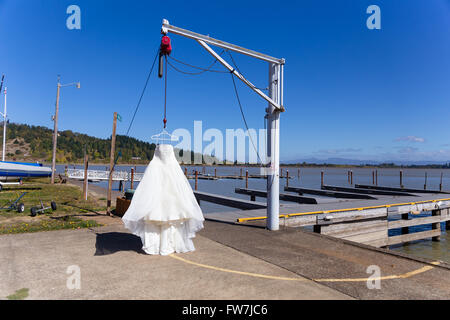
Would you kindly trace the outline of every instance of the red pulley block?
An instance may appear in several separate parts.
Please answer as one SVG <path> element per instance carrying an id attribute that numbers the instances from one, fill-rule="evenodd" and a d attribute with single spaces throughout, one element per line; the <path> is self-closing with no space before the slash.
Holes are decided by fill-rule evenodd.
<path id="1" fill-rule="evenodd" d="M 162 55 L 170 55 L 170 54 L 172 50 L 171 41 L 169 37 L 167 36 L 163 36 L 161 40 L 161 42 L 160 51 Z"/>

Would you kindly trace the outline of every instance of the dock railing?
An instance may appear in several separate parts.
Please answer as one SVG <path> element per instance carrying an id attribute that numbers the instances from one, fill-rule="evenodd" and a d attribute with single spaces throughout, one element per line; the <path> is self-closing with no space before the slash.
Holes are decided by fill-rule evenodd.
<path id="1" fill-rule="evenodd" d="M 102 170 L 88 170 L 88 180 L 97 181 L 108 180 L 110 172 Z M 123 171 L 113 171 L 112 177 L 113 181 L 131 181 L 131 172 Z M 68 169 L 66 174 L 68 178 L 72 179 L 83 180 L 84 178 L 84 169 Z M 133 173 L 133 181 L 141 181 L 144 173 Z"/>

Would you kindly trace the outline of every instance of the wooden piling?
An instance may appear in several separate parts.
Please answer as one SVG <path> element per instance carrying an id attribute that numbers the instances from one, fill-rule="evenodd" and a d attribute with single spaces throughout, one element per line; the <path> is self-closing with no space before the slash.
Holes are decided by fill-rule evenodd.
<path id="1" fill-rule="evenodd" d="M 404 171 L 400 170 L 400 188 L 404 188 L 403 181 L 403 172 Z"/>
<path id="2" fill-rule="evenodd" d="M 378 172 L 379 171 L 375 170 L 375 185 L 378 186 Z"/>
<path id="3" fill-rule="evenodd" d="M 134 168 L 131 168 L 131 184 L 130 188 L 133 189 L 134 181 Z"/>
<path id="4" fill-rule="evenodd" d="M 217 168 L 215 168 L 214 171 L 214 176 L 217 177 Z"/>
<path id="5" fill-rule="evenodd" d="M 321 171 L 321 188 L 324 184 L 324 171 Z"/>
<path id="6" fill-rule="evenodd" d="M 112 177 L 114 164 L 115 150 L 116 135 L 117 117 L 117 112 L 114 112 L 113 123 L 113 128 L 111 140 L 111 144 L 110 161 L 108 186 L 107 197 L 107 215 L 110 216 L 111 214 L 111 199 L 112 181 Z"/>
<path id="7" fill-rule="evenodd" d="M 85 154 L 84 161 L 84 175 L 83 190 L 83 194 L 84 200 L 87 200 L 88 196 L 88 154 Z"/>
<path id="8" fill-rule="evenodd" d="M 283 168 L 280 168 L 280 178 L 283 178 Z"/>
<path id="9" fill-rule="evenodd" d="M 198 172 L 196 169 L 195 174 L 195 189 L 197 192 L 198 188 Z"/>
<path id="10" fill-rule="evenodd" d="M 248 189 L 248 182 L 249 174 L 247 169 L 246 172 L 246 182 L 245 186 L 246 184 L 246 189 Z"/>
<path id="11" fill-rule="evenodd" d="M 424 189 L 425 191 L 427 188 L 427 172 L 425 172 L 425 176 Z"/>
<path id="12" fill-rule="evenodd" d="M 375 185 L 375 171 L 372 171 L 372 184 Z"/>
<path id="13" fill-rule="evenodd" d="M 350 184 L 353 185 L 353 171 L 350 171 Z"/>
<path id="14" fill-rule="evenodd" d="M 286 187 L 289 187 L 289 172 L 287 169 L 286 174 Z"/>

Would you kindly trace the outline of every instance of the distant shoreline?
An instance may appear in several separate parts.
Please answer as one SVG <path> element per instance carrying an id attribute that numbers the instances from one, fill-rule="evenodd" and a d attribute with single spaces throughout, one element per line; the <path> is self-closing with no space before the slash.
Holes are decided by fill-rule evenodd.
<path id="1" fill-rule="evenodd" d="M 288 168 L 361 168 L 384 169 L 450 169 L 450 167 L 448 164 L 436 165 L 403 165 L 387 164 L 373 165 L 369 164 L 363 165 L 334 164 L 308 164 L 310 163 L 302 164 L 285 164 L 281 163 L 279 167 Z M 211 164 L 213 165 L 205 164 L 180 164 L 181 166 L 188 167 L 257 167 L 262 167 L 257 164 Z M 141 163 L 117 163 L 116 166 L 144 166 L 148 165 L 148 162 Z M 84 163 L 70 163 L 72 164 L 57 163 L 57 165 L 67 165 L 68 167 L 76 165 L 77 166 L 84 166 Z M 90 163 L 90 165 L 103 166 L 108 167 L 110 163 Z M 52 164 L 50 163 L 43 162 L 44 165 L 50 166 Z"/>

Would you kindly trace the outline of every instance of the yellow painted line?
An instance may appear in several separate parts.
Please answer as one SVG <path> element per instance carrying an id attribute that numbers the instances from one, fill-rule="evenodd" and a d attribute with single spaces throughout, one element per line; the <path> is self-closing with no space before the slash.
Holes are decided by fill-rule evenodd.
<path id="1" fill-rule="evenodd" d="M 302 278 L 283 277 L 267 275 L 255 273 L 240 271 L 224 268 L 214 266 L 195 262 L 181 257 L 171 253 L 170 257 L 188 264 L 217 271 L 242 275 L 254 277 L 274 280 L 293 281 L 306 281 L 307 279 L 302 277 Z M 371 281 L 380 280 L 405 279 L 431 270 L 435 267 L 433 266 L 426 266 L 403 274 L 397 275 L 392 275 L 379 277 L 361 278 L 324 279 L 312 279 L 313 281 L 320 282 L 365 282 L 370 279 Z M 440 265 L 440 262 L 436 261 L 430 264 L 436 265 Z"/>
<path id="2" fill-rule="evenodd" d="M 341 209 L 321 211 L 308 212 L 300 213 L 295 213 L 280 215 L 280 218 L 286 217 L 286 218 L 295 216 L 308 215 L 321 214 L 332 213 L 352 211 L 361 211 L 370 209 L 383 208 L 389 208 L 395 206 L 411 205 L 415 205 L 421 203 L 434 203 L 440 201 L 450 201 L 450 198 L 443 199 L 428 200 L 417 202 L 401 203 L 384 205 L 355 208 Z M 260 217 L 242 218 L 238 218 L 236 222 L 243 222 L 255 220 L 263 220 L 268 218 L 265 215 Z"/>
<path id="3" fill-rule="evenodd" d="M 283 277 L 266 275 L 254 273 L 240 271 L 228 269 L 199 263 L 188 260 L 180 257 L 173 254 L 169 255 L 169 256 L 180 261 L 193 265 L 200 267 L 224 272 L 237 274 L 249 276 L 254 277 L 270 279 L 274 280 L 295 281 L 304 281 L 308 279 L 302 278 L 295 278 Z"/>

